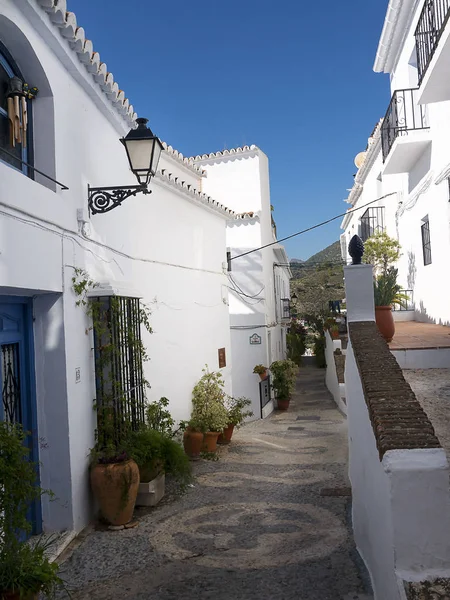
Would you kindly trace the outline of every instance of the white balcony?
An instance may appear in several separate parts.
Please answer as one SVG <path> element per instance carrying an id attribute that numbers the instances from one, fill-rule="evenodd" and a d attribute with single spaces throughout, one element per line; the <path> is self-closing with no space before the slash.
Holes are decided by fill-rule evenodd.
<path id="1" fill-rule="evenodd" d="M 393 95 L 382 124 L 381 131 L 382 148 L 384 167 L 384 174 L 395 174 L 409 172 L 422 154 L 431 143 L 431 137 L 428 122 L 428 115 L 427 108 L 418 104 L 418 89 L 407 89 L 403 90 L 396 90 Z"/>
<path id="2" fill-rule="evenodd" d="M 448 75 L 450 63 L 450 0 L 426 0 L 415 33 L 418 64 L 419 86 L 418 101 L 421 105 L 450 100 L 450 79 Z"/>

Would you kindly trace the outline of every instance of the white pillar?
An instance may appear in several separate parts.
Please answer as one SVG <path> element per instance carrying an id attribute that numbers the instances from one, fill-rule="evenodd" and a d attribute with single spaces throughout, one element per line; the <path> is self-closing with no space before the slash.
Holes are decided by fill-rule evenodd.
<path id="1" fill-rule="evenodd" d="M 374 293 L 373 286 L 373 269 L 372 265 L 362 264 L 360 265 L 352 265 L 344 267 L 344 275 L 346 296 L 347 318 L 347 322 L 364 321 L 375 321 Z"/>

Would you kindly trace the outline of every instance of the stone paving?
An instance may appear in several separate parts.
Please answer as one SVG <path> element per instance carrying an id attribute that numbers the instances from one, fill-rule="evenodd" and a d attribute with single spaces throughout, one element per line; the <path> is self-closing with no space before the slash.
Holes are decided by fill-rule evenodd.
<path id="1" fill-rule="evenodd" d="M 200 461 L 194 464 L 195 484 L 184 495 L 164 502 L 141 518 L 137 528 L 118 532 L 94 531 L 84 538 L 62 564 L 63 576 L 72 591 L 73 600 L 98 600 L 115 599 L 140 600 L 155 598 L 159 600 L 268 598 L 275 600 L 364 600 L 371 598 L 366 577 L 354 545 L 350 528 L 350 501 L 346 476 L 347 444 L 345 419 L 337 409 L 324 384 L 324 371 L 308 367 L 301 370 L 291 407 L 287 412 L 277 411 L 264 421 L 256 421 L 245 426 L 234 435 L 231 445 L 220 449 L 220 461 Z"/>

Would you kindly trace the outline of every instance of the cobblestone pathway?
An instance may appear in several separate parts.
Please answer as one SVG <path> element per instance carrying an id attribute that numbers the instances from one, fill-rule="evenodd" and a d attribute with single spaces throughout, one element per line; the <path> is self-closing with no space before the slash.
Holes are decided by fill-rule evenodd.
<path id="1" fill-rule="evenodd" d="M 324 371 L 307 367 L 301 370 L 296 392 L 288 412 L 275 412 L 267 420 L 250 423 L 235 434 L 231 445 L 221 450 L 220 461 L 201 461 L 195 465 L 196 485 L 181 497 L 161 505 L 139 520 L 139 528 L 117 532 L 93 531 L 72 553 L 63 564 L 64 578 L 73 590 L 73 600 L 144 599 L 172 600 L 199 599 L 343 600 L 364 600 L 369 598 L 349 527 L 349 498 L 335 493 L 346 488 L 346 422 L 336 408 L 324 385 Z"/>

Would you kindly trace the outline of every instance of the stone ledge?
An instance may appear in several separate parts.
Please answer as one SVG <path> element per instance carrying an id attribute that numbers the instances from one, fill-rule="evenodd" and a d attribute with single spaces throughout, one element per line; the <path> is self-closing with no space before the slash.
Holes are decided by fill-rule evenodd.
<path id="1" fill-rule="evenodd" d="M 375 322 L 354 322 L 349 324 L 349 334 L 362 384 L 363 390 L 379 453 L 381 459 L 388 450 L 405 449 L 440 448 L 441 446 L 430 421 L 403 376 L 402 371 L 384 339 L 379 332 Z"/>

